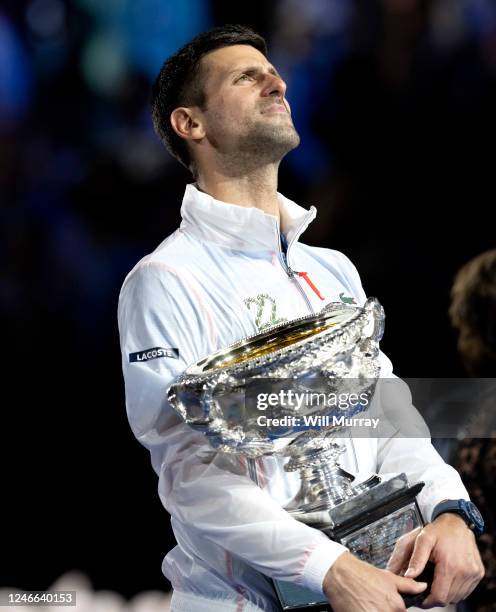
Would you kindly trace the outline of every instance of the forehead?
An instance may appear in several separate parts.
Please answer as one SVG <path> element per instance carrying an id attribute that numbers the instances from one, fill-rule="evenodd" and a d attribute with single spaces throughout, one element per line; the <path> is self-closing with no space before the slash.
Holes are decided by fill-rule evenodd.
<path id="1" fill-rule="evenodd" d="M 240 44 L 220 48 L 210 52 L 202 58 L 202 67 L 206 69 L 206 73 L 208 81 L 217 80 L 221 80 L 227 76 L 231 72 L 237 68 L 241 68 L 245 66 L 259 65 L 264 68 L 271 66 L 267 58 L 258 50 L 250 45 Z"/>

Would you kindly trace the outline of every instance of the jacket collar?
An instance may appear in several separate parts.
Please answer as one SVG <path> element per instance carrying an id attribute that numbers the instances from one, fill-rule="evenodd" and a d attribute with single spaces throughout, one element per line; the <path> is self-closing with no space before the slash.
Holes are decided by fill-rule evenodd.
<path id="1" fill-rule="evenodd" d="M 187 233 L 194 235 L 201 240 L 237 250 L 252 251 L 269 250 L 273 251 L 279 249 L 279 222 L 275 216 L 267 214 L 256 208 L 248 208 L 233 204 L 222 202 L 199 190 L 195 184 L 187 184 L 181 208 L 182 223 L 180 228 Z M 281 227 L 290 247 L 316 216 L 316 210 L 314 206 L 307 210 L 278 193 Z"/>

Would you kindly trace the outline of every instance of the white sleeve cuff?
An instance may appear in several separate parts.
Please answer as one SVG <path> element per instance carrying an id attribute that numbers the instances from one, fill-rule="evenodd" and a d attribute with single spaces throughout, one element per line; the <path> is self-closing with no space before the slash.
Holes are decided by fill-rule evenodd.
<path id="1" fill-rule="evenodd" d="M 430 496 L 422 499 L 422 503 L 419 504 L 423 518 L 427 522 L 432 522 L 432 514 L 435 508 L 441 501 L 448 500 L 454 500 L 463 499 L 470 502 L 470 498 L 466 490 L 463 486 L 458 487 L 454 486 L 444 491 L 441 489 L 436 491 Z"/>
<path id="2" fill-rule="evenodd" d="M 325 595 L 323 591 L 323 583 L 325 576 L 330 568 L 340 555 L 349 550 L 346 547 L 338 543 L 326 538 L 320 542 L 310 553 L 305 563 L 301 580 L 301 584 L 312 591 L 321 595 Z"/>

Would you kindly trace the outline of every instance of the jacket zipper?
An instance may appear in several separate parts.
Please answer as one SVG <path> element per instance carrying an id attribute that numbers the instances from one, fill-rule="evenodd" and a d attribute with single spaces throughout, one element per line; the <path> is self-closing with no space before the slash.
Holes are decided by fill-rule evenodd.
<path id="1" fill-rule="evenodd" d="M 296 286 L 304 300 L 311 314 L 315 312 L 308 297 L 296 277 L 296 274 L 289 265 L 287 258 L 287 254 L 297 237 L 299 237 L 306 228 L 310 222 L 310 219 L 308 222 L 304 223 L 288 245 L 286 254 L 282 253 L 279 222 L 276 223 L 277 240 L 278 248 L 278 253 L 279 259 L 283 268 L 290 279 Z"/>
<path id="2" fill-rule="evenodd" d="M 308 298 L 305 292 L 296 278 L 295 273 L 291 268 L 288 263 L 286 255 L 282 252 L 279 223 L 278 221 L 276 224 L 276 242 L 278 245 L 278 254 L 279 260 L 284 270 L 292 282 L 296 285 L 297 289 L 302 296 L 311 314 L 315 313 Z M 255 459 L 247 459 L 249 476 L 256 485 L 260 487 L 260 483 L 258 475 L 259 469 Z M 292 241 L 288 245 L 286 253 L 288 253 L 291 246 L 295 240 L 306 228 L 310 222 L 309 221 L 302 225 L 300 231 L 296 233 Z"/>

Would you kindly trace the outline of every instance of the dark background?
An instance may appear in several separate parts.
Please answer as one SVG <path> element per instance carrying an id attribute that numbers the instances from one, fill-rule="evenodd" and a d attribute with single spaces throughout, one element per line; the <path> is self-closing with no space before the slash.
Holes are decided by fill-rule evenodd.
<path id="1" fill-rule="evenodd" d="M 317 205 L 318 219 L 304 236 L 304 242 L 345 251 L 358 268 L 367 294 L 378 296 L 388 315 L 383 346 L 400 376 L 456 377 L 463 374 L 447 316 L 450 287 L 458 267 L 477 254 L 496 245 L 493 208 L 495 200 L 494 161 L 496 90 L 496 4 L 490 0 L 283 0 L 245 3 L 247 8 L 227 8 L 223 2 L 200 0 L 72 0 L 3 1 L 0 10 L 0 303 L 2 327 L 2 544 L 0 585 L 43 590 L 67 569 L 76 568 L 88 574 L 96 588 L 110 588 L 129 597 L 143 589 L 168 589 L 159 565 L 173 543 L 168 517 L 156 493 L 157 482 L 145 451 L 133 438 L 126 419 L 116 319 L 117 295 L 127 271 L 177 227 L 184 185 L 191 177 L 165 151 L 153 133 L 148 108 L 149 85 L 166 57 L 195 34 L 214 25 L 239 22 L 252 26 L 267 38 L 273 62 L 289 84 L 287 94 L 303 144 L 282 163 L 279 190 L 304 206 Z"/>

